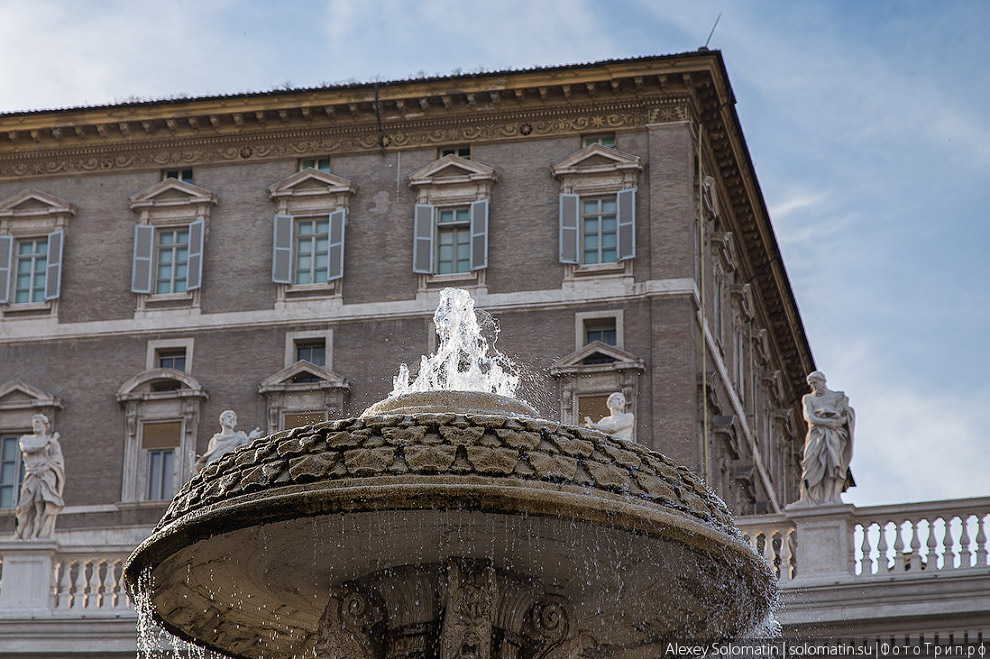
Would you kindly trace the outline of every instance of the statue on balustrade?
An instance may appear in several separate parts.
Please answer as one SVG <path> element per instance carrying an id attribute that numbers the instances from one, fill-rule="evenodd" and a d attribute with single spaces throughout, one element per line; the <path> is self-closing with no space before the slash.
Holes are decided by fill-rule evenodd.
<path id="1" fill-rule="evenodd" d="M 803 397 L 803 416 L 809 424 L 802 464 L 803 471 L 800 503 L 808 505 L 842 503 L 840 494 L 853 484 L 848 470 L 852 456 L 855 419 L 854 409 L 850 407 L 848 398 L 843 392 L 830 390 L 826 386 L 826 378 L 822 372 L 814 371 L 807 376 L 807 380 L 813 391 Z"/>
<path id="2" fill-rule="evenodd" d="M 584 426 L 611 434 L 623 440 L 632 441 L 635 422 L 634 414 L 625 412 L 626 400 L 624 394 L 620 392 L 610 394 L 606 402 L 610 415 L 602 418 L 596 423 L 591 421 L 590 417 L 584 416 Z"/>
<path id="3" fill-rule="evenodd" d="M 24 435 L 19 438 L 19 443 L 24 471 L 16 512 L 16 535 L 23 539 L 53 539 L 56 516 L 65 508 L 62 494 L 64 486 L 64 461 L 59 442 L 59 432 L 52 433 L 49 419 L 43 413 L 32 416 L 32 434 Z"/>
<path id="4" fill-rule="evenodd" d="M 213 435 L 209 442 L 206 452 L 198 457 L 196 462 L 197 472 L 224 455 L 240 447 L 261 436 L 260 428 L 253 429 L 250 434 L 234 430 L 237 423 L 236 413 L 232 410 L 224 410 L 219 417 L 221 431 Z"/>

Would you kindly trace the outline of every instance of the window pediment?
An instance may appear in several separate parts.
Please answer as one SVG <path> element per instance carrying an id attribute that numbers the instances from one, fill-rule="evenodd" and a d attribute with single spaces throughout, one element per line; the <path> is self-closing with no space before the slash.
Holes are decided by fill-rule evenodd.
<path id="1" fill-rule="evenodd" d="M 116 394 L 117 401 L 123 403 L 132 401 L 183 398 L 197 398 L 208 399 L 208 393 L 201 383 L 189 374 L 173 369 L 152 369 L 141 372 L 125 381 L 119 388 Z M 164 385 L 170 388 L 160 388 Z"/>
<path id="2" fill-rule="evenodd" d="M 349 196 L 356 193 L 358 187 L 352 181 L 334 174 L 308 167 L 268 187 L 269 197 L 279 204 L 279 212 L 296 215 L 300 214 L 300 210 L 313 209 L 329 210 L 333 208 L 346 207 Z"/>
<path id="3" fill-rule="evenodd" d="M 69 218 L 76 213 L 76 206 L 52 195 L 32 188 L 28 188 L 0 202 L 0 233 L 49 232 L 66 228 Z"/>
<path id="4" fill-rule="evenodd" d="M 155 208 L 193 208 L 218 204 L 218 196 L 210 191 L 190 183 L 175 178 L 167 178 L 141 191 L 130 197 L 130 207 L 136 211 L 142 212 L 146 209 Z"/>
<path id="5" fill-rule="evenodd" d="M 0 410 L 49 409 L 53 408 L 62 409 L 63 404 L 60 398 L 41 388 L 30 384 L 20 379 L 14 379 L 0 385 Z"/>
<path id="6" fill-rule="evenodd" d="M 645 371 L 645 366 L 643 360 L 625 350 L 597 341 L 593 341 L 580 349 L 558 359 L 551 368 L 551 375 L 568 375 L 598 371 L 630 370 Z M 594 358 L 595 363 L 585 363 L 590 358 Z"/>
<path id="7" fill-rule="evenodd" d="M 411 173 L 408 178 L 408 185 L 417 191 L 417 203 L 444 204 L 464 203 L 489 197 L 491 185 L 498 181 L 498 173 L 494 168 L 479 162 L 463 158 L 453 154 L 448 154 Z"/>
<path id="8" fill-rule="evenodd" d="M 552 174 L 561 180 L 562 193 L 592 194 L 602 192 L 614 192 L 620 189 L 635 187 L 638 174 L 643 169 L 640 157 L 598 144 L 592 144 L 554 163 L 551 167 Z"/>
<path id="9" fill-rule="evenodd" d="M 259 386 L 259 392 L 262 393 L 320 389 L 349 389 L 349 385 L 344 378 L 328 370 L 304 360 L 299 360 L 264 379 Z"/>

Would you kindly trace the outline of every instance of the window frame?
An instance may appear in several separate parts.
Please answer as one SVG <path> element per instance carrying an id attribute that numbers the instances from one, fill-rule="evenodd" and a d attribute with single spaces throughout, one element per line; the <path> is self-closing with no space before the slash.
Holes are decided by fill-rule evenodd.
<path id="1" fill-rule="evenodd" d="M 0 432 L 0 510 L 12 510 L 16 508 L 19 500 L 20 489 L 25 472 L 22 453 L 19 444 L 20 435 L 31 433 L 30 428 L 19 431 L 6 431 Z M 3 460 L 3 453 L 4 445 L 9 440 L 13 440 L 14 450 L 13 468 L 15 473 L 14 483 L 3 483 L 2 476 L 3 465 L 10 461 Z M 11 488 L 11 502 L 9 506 L 3 506 L 2 500 L 3 488 Z"/>
<path id="2" fill-rule="evenodd" d="M 0 202 L 0 320 L 47 318 L 57 323 L 58 302 L 61 294 L 66 238 L 69 222 L 76 212 L 75 206 L 49 194 L 32 188 L 28 188 Z M 16 302 L 18 257 L 18 245 L 26 241 L 35 241 L 46 240 L 46 250 L 42 296 L 40 301 Z"/>
<path id="3" fill-rule="evenodd" d="M 435 159 L 438 160 L 448 155 L 453 155 L 466 160 L 471 160 L 473 153 L 473 146 L 470 144 L 454 144 L 450 145 L 440 146 L 436 148 Z M 461 152 L 466 150 L 467 154 L 466 155 Z"/>
<path id="4" fill-rule="evenodd" d="M 185 364 L 184 369 L 175 369 L 185 373 L 191 373 L 193 360 L 194 348 L 194 338 L 180 338 L 174 339 L 148 340 L 146 348 L 146 355 L 145 370 L 152 370 L 161 368 L 159 365 L 159 357 L 163 351 L 176 351 L 183 350 L 185 358 Z"/>
<path id="5" fill-rule="evenodd" d="M 616 343 L 614 347 L 624 351 L 624 311 L 620 309 L 611 310 L 580 312 L 575 312 L 575 351 L 580 350 L 586 346 L 586 328 L 597 321 L 610 321 L 616 331 Z"/>
<path id="6" fill-rule="evenodd" d="M 323 341 L 325 356 L 325 365 L 315 365 L 328 371 L 332 370 L 333 358 L 333 328 L 326 329 L 287 331 L 285 335 L 284 354 L 284 366 L 288 367 L 300 360 L 297 357 L 297 347 L 301 344 L 312 342 Z"/>
<path id="7" fill-rule="evenodd" d="M 326 173 L 331 173 L 332 161 L 331 156 L 316 156 L 318 157 L 304 158 L 300 158 L 297 162 L 297 170 L 299 173 L 308 169 L 312 169 Z M 325 168 L 320 165 L 325 161 L 326 165 Z M 308 165 L 306 163 L 314 163 Z"/>
<path id="8" fill-rule="evenodd" d="M 170 168 L 161 170 L 161 179 L 162 181 L 170 179 L 178 180 L 186 183 L 193 184 L 193 168 L 189 167 L 183 167 L 181 168 Z"/>
<path id="9" fill-rule="evenodd" d="M 616 141 L 616 132 L 603 132 L 586 134 L 581 136 L 581 148 L 583 149 L 596 144 L 609 148 L 617 148 Z M 602 140 L 607 138 L 611 138 L 611 144 L 604 144 Z"/>

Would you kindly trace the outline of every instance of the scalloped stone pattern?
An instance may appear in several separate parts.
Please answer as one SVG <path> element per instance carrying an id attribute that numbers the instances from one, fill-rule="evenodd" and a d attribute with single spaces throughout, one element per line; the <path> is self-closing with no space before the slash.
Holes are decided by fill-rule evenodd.
<path id="1" fill-rule="evenodd" d="M 188 481 L 172 502 L 156 530 L 188 514 L 237 497 L 288 486 L 345 480 L 351 485 L 363 478 L 380 482 L 381 477 L 430 476 L 483 477 L 489 479 L 514 479 L 594 489 L 646 501 L 713 527 L 736 538 L 740 536 L 724 503 L 710 493 L 691 471 L 643 445 L 621 440 L 594 430 L 530 418 L 479 414 L 422 413 L 368 416 L 333 421 L 289 430 L 258 440 L 219 459 Z"/>

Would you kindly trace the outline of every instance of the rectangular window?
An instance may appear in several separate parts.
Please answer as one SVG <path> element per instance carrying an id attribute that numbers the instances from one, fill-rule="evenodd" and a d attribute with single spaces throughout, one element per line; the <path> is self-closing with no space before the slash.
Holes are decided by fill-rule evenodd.
<path id="1" fill-rule="evenodd" d="M 0 508 L 12 508 L 16 506 L 24 471 L 18 437 L 14 436 L 0 437 Z"/>
<path id="2" fill-rule="evenodd" d="M 15 303 L 43 302 L 45 298 L 48 246 L 48 238 L 17 240 L 16 247 L 16 269 L 14 299 Z"/>
<path id="3" fill-rule="evenodd" d="M 582 264 L 617 263 L 617 203 L 615 194 L 607 197 L 589 198 L 581 197 Z"/>
<path id="4" fill-rule="evenodd" d="M 582 138 L 582 148 L 597 144 L 608 147 L 615 148 L 615 133 L 600 133 L 602 134 L 587 135 Z"/>
<path id="5" fill-rule="evenodd" d="M 162 175 L 162 180 L 169 179 L 177 179 L 189 183 L 193 183 L 193 172 L 192 168 L 182 168 L 180 169 L 171 169 L 163 170 Z"/>
<path id="6" fill-rule="evenodd" d="M 324 340 L 308 340 L 296 342 L 296 356 L 297 360 L 307 361 L 318 366 L 325 366 L 326 362 L 326 345 Z"/>
<path id="7" fill-rule="evenodd" d="M 305 219 L 297 220 L 295 228 L 295 284 L 325 283 L 328 281 L 329 263 L 329 218 L 321 219 Z"/>
<path id="8" fill-rule="evenodd" d="M 437 210 L 437 236 L 436 273 L 441 274 L 464 273 L 471 272 L 471 247 L 470 210 L 468 206 L 452 208 L 441 208 Z"/>
<path id="9" fill-rule="evenodd" d="M 174 494 L 175 460 L 175 450 L 180 446 L 182 427 L 181 421 L 145 423 L 142 426 L 142 448 L 144 455 L 146 483 L 145 492 L 145 500 L 170 500 Z"/>
<path id="10" fill-rule="evenodd" d="M 615 318 L 603 318 L 601 319 L 590 319 L 585 322 L 585 345 L 598 341 L 611 346 L 617 346 L 617 336 Z"/>
<path id="11" fill-rule="evenodd" d="M 189 228 L 167 229 L 157 231 L 156 262 L 156 283 L 155 294 L 183 293 L 187 291 L 187 284 L 189 253 Z"/>
<path id="12" fill-rule="evenodd" d="M 578 417 L 579 421 L 583 421 L 585 417 L 589 417 L 593 422 L 597 422 L 602 418 L 610 415 L 611 413 L 608 408 L 607 403 L 608 395 L 594 395 L 590 396 L 580 396 L 578 399 Z"/>
<path id="13" fill-rule="evenodd" d="M 286 413 L 284 416 L 283 430 L 286 430 L 298 427 L 310 425 L 327 421 L 325 413 Z"/>
<path id="14" fill-rule="evenodd" d="M 437 159 L 452 154 L 465 159 L 471 159 L 471 149 L 470 145 L 454 145 L 450 146 L 439 147 L 437 150 Z"/>
<path id="15" fill-rule="evenodd" d="M 330 174 L 330 157 L 322 157 L 320 158 L 315 158 L 301 159 L 299 162 L 299 171 L 311 168 L 319 170 Z"/>
<path id="16" fill-rule="evenodd" d="M 173 369 L 181 372 L 185 372 L 186 360 L 186 352 L 184 348 L 176 348 L 174 349 L 161 349 L 156 351 L 157 355 L 157 364 L 158 368 L 162 368 Z"/>

